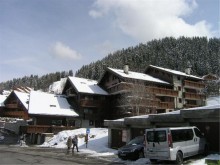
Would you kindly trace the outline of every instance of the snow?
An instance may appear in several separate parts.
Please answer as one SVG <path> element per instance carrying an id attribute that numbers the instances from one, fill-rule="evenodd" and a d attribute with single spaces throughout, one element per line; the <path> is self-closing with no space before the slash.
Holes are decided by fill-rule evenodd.
<path id="1" fill-rule="evenodd" d="M 150 65 L 149 66 L 149 67 L 156 68 L 156 69 L 165 71 L 173 74 L 182 76 L 194 78 L 202 80 L 202 78 L 192 75 L 187 74 L 183 72 L 169 69 L 156 66 Z"/>
<path id="2" fill-rule="evenodd" d="M 20 92 L 18 91 L 14 91 L 15 94 L 24 106 L 28 111 L 28 107 L 29 95 L 30 97 L 29 93 Z"/>
<path id="3" fill-rule="evenodd" d="M 62 95 L 58 95 L 41 92 L 33 91 L 31 91 L 30 96 L 29 106 L 29 110 L 28 113 L 31 114 L 51 115 L 68 116 L 73 116 L 71 117 L 78 116 L 78 115 L 71 107 L 67 101 L 67 99 Z"/>
<path id="4" fill-rule="evenodd" d="M 214 96 L 212 97 L 208 97 L 207 100 L 207 105 L 213 105 L 220 104 L 220 96 Z"/>
<path id="5" fill-rule="evenodd" d="M 63 94 L 62 93 L 64 87 L 65 82 L 66 83 L 67 78 L 61 78 L 61 80 L 59 81 L 53 82 L 49 87 L 49 93 L 59 94 Z"/>
<path id="6" fill-rule="evenodd" d="M 102 89 L 102 88 L 97 85 L 97 81 L 88 79 L 81 78 L 75 77 L 68 77 L 69 79 L 72 83 L 78 92 L 83 93 L 95 94 L 102 95 L 108 95 L 108 93 Z"/>
<path id="7" fill-rule="evenodd" d="M 170 83 L 161 80 L 157 78 L 155 78 L 149 75 L 142 73 L 130 71 L 129 70 L 128 74 L 124 73 L 124 70 L 109 68 L 108 69 L 123 77 L 128 78 L 141 80 L 153 82 L 165 84 L 169 84 Z"/>
<path id="8" fill-rule="evenodd" d="M 46 142 L 39 146 L 37 147 L 44 147 L 63 148 L 67 148 L 66 144 L 67 140 L 68 137 L 71 136 L 78 135 L 78 141 L 79 151 L 81 151 L 77 154 L 87 154 L 88 156 L 95 157 L 109 157 L 113 158 L 111 160 L 116 162 L 120 162 L 124 164 L 130 165 L 139 164 L 150 164 L 150 160 L 146 158 L 142 158 L 135 161 L 126 160 L 126 161 L 117 158 L 117 150 L 109 148 L 108 147 L 108 129 L 106 128 L 90 128 L 90 131 L 88 144 L 88 148 L 86 148 L 84 140 L 84 138 L 86 134 L 86 128 L 79 128 L 81 129 L 69 130 L 60 132 L 52 138 L 50 139 Z M 191 165 L 198 165 L 196 164 L 202 165 L 206 165 L 205 163 L 205 159 L 209 158 L 215 160 L 220 160 L 220 155 L 218 154 L 211 154 L 206 157 L 202 159 L 198 160 L 194 160 L 188 164 Z"/>
<path id="9" fill-rule="evenodd" d="M 6 100 L 7 96 L 8 95 L 0 95 L 0 107 L 4 106 L 4 101 Z"/>

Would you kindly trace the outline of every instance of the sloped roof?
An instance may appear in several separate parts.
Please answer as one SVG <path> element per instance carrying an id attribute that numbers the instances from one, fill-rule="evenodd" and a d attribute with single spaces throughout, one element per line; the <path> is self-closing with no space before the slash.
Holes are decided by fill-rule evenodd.
<path id="1" fill-rule="evenodd" d="M 4 102 L 7 97 L 7 95 L 0 95 L 0 107 L 6 106 L 4 104 Z"/>
<path id="2" fill-rule="evenodd" d="M 28 110 L 28 103 L 30 94 L 28 93 L 21 92 L 17 91 L 13 91 L 18 98 L 27 110 Z"/>
<path id="3" fill-rule="evenodd" d="M 167 72 L 177 75 L 184 76 L 184 77 L 188 77 L 196 79 L 198 79 L 202 80 L 202 78 L 192 75 L 187 74 L 183 72 L 170 69 L 160 67 L 152 65 L 149 65 L 145 71 L 146 72 L 149 68 L 153 68 Z"/>
<path id="4" fill-rule="evenodd" d="M 111 68 L 108 67 L 109 70 L 124 78 L 127 78 L 140 80 L 153 82 L 165 84 L 169 84 L 169 83 L 164 81 L 157 78 L 155 78 L 149 75 L 142 73 L 130 71 L 129 70 L 128 74 L 124 73 L 124 70 L 119 69 L 115 69 Z"/>
<path id="5" fill-rule="evenodd" d="M 108 95 L 108 93 L 99 86 L 97 85 L 97 81 L 88 79 L 81 78 L 75 77 L 68 77 L 71 82 L 74 86 L 78 92 L 83 93 L 95 94 L 102 95 Z"/>
<path id="6" fill-rule="evenodd" d="M 62 95 L 58 95 L 41 92 L 33 91 L 31 91 L 30 95 L 29 108 L 28 113 L 32 115 L 34 114 L 37 115 L 42 115 L 61 116 L 68 116 L 75 117 L 79 115 L 71 108 L 71 107 L 67 101 L 67 99 Z"/>

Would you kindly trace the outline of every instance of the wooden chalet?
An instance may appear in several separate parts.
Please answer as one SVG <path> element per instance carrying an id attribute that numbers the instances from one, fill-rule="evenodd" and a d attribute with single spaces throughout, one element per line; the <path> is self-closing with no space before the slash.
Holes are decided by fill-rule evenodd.
<path id="1" fill-rule="evenodd" d="M 99 85 L 109 93 L 109 103 L 112 117 L 114 119 L 123 117 L 158 113 L 168 111 L 174 109 L 174 99 L 178 95 L 177 91 L 173 91 L 173 85 L 167 82 L 143 73 L 129 71 L 127 64 L 123 70 L 110 68 L 106 68 L 106 70 L 99 82 Z M 155 97 L 160 96 L 162 97 Z"/>
<path id="2" fill-rule="evenodd" d="M 45 134 L 50 133 L 57 133 L 63 130 L 68 130 L 75 129 L 74 118 L 78 116 L 78 115 L 67 101 L 65 96 L 46 93 L 43 92 L 31 91 L 30 95 L 29 108 L 28 114 L 32 121 L 33 122 L 29 122 L 29 125 L 21 127 L 21 132 L 30 135 L 30 142 L 33 143 L 37 143 L 39 144 L 43 142 L 41 137 Z"/>
<path id="3" fill-rule="evenodd" d="M 187 68 L 186 73 L 174 70 L 164 68 L 151 65 L 149 65 L 145 71 L 145 73 L 157 78 L 161 78 L 160 79 L 169 83 L 172 84 L 172 91 L 176 92 L 176 96 L 175 94 L 173 101 L 174 105 L 174 109 L 187 108 L 197 107 L 204 106 L 206 102 L 206 98 L 202 91 L 205 87 L 205 85 L 202 81 L 203 79 L 199 77 L 191 75 L 190 72 L 190 68 Z M 166 95 L 157 96 L 159 95 L 156 96 L 161 99 L 166 99 Z"/>
<path id="4" fill-rule="evenodd" d="M 5 106 L 3 111 L 2 114 L 3 117 L 7 117 L 18 118 L 26 120 L 29 119 L 28 112 L 29 94 L 29 93 L 20 92 L 16 91 L 12 91 L 9 96 L 5 99 L 4 104 Z"/>
<path id="5" fill-rule="evenodd" d="M 87 128 L 92 127 L 98 127 L 103 126 L 103 122 L 107 115 L 107 99 L 108 93 L 104 90 L 98 85 L 97 86 L 97 82 L 98 81 L 81 78 L 75 77 L 68 77 L 65 85 L 62 94 L 66 95 L 69 102 L 73 107 L 75 109 L 79 116 L 75 121 L 75 125 L 78 127 L 83 127 Z"/>

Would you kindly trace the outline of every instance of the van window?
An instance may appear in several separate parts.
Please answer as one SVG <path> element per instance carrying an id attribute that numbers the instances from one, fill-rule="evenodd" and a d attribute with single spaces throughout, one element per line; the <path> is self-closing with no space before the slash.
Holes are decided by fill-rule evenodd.
<path id="1" fill-rule="evenodd" d="M 201 137 L 199 138 L 203 137 L 202 133 L 196 128 L 194 128 L 194 131 L 197 137 Z"/>
<path id="2" fill-rule="evenodd" d="M 173 142 L 178 142 L 192 140 L 193 138 L 193 133 L 192 129 L 181 129 L 179 130 L 171 130 L 172 138 Z"/>
<path id="3" fill-rule="evenodd" d="M 166 131 L 165 130 L 163 131 L 148 131 L 147 134 L 147 141 L 150 142 L 165 142 L 166 140 Z"/>

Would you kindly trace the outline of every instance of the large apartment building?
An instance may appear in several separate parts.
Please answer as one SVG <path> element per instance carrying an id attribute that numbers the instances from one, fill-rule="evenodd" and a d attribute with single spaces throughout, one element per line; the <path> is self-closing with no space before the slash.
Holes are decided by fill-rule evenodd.
<path id="1" fill-rule="evenodd" d="M 174 99 L 174 110 L 176 109 L 189 108 L 203 106 L 206 104 L 206 99 L 204 94 L 203 93 L 204 87 L 205 89 L 205 84 L 203 83 L 203 79 L 201 78 L 190 74 L 190 68 L 186 68 L 185 74 L 184 72 L 182 72 L 178 71 L 159 67 L 151 65 L 149 65 L 145 71 L 145 73 L 158 78 L 171 84 L 172 84 L 173 88 L 172 90 L 176 92 L 177 92 L 177 96 Z M 166 96 L 162 96 L 161 99 L 166 98 Z"/>
<path id="2" fill-rule="evenodd" d="M 205 86 L 202 82 L 202 78 L 196 76 L 190 75 L 188 68 L 188 73 L 186 73 L 169 69 L 158 67 L 152 65 L 148 66 L 144 73 L 141 73 L 129 71 L 128 65 L 124 65 L 124 70 L 119 69 L 107 68 L 105 72 L 97 84 L 109 93 L 108 99 L 109 105 L 109 109 L 112 119 L 131 116 L 151 114 L 168 112 L 179 109 L 193 107 L 197 107 L 205 105 L 206 97 L 201 93 Z"/>

